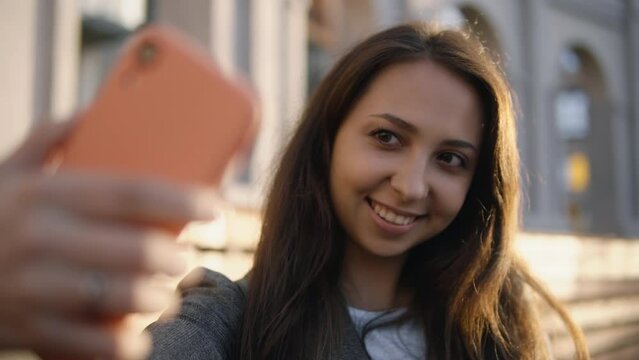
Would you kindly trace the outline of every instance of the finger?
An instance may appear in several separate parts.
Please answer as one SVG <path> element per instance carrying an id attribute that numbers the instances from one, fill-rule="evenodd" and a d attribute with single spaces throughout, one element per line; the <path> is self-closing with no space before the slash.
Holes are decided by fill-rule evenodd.
<path id="1" fill-rule="evenodd" d="M 22 246 L 27 247 L 26 256 L 42 255 L 50 258 L 54 258 L 78 265 L 106 271 L 124 271 L 150 274 L 159 273 L 174 276 L 182 275 L 186 268 L 186 246 L 176 243 L 176 236 L 162 230 L 112 222 L 96 221 L 92 219 L 84 219 L 64 211 L 47 208 L 40 208 L 31 214 L 29 221 L 25 225 L 24 238 Z"/>
<path id="2" fill-rule="evenodd" d="M 176 243 L 176 236 L 162 230 L 112 222 L 98 221 L 87 218 L 81 218 L 66 211 L 42 207 L 32 212 L 23 234 L 22 246 L 26 248 L 24 256 L 43 255 L 81 266 L 103 271 L 118 271 L 145 274 L 154 274 L 159 273 L 171 276 L 183 275 L 186 269 L 186 255 L 187 249 L 184 245 Z"/>
<path id="3" fill-rule="evenodd" d="M 74 119 L 66 121 L 51 121 L 40 125 L 32 131 L 21 145 L 7 160 L 4 166 L 8 167 L 33 168 L 40 167 L 52 149 L 63 142 L 68 137 L 75 124 Z"/>
<path id="4" fill-rule="evenodd" d="M 63 318 L 52 317 L 50 318 L 41 318 L 33 324 L 33 329 L 36 336 L 32 347 L 37 353 L 46 358 L 68 359 L 87 358 L 100 358 L 130 360 L 144 359 L 149 355 L 151 346 L 151 337 L 145 333 L 140 334 L 127 328 L 121 328 L 95 323 L 74 322 Z"/>
<path id="5" fill-rule="evenodd" d="M 215 218 L 215 205 L 217 201 L 215 193 L 211 189 L 197 188 L 187 188 L 160 181 L 150 181 L 135 179 L 129 179 L 99 174 L 65 171 L 47 178 L 39 184 L 42 196 L 49 201 L 80 213 L 92 216 L 121 220 L 135 221 L 149 223 L 165 223 L 172 224 L 211 220 Z"/>
<path id="6" fill-rule="evenodd" d="M 46 313 L 65 314 L 69 316 L 110 317 L 116 317 L 131 313 L 149 313 L 161 311 L 168 307 L 174 300 L 175 294 L 169 280 L 152 277 L 132 277 L 118 273 L 105 273 L 76 268 L 71 268 L 58 263 L 47 262 L 35 265 L 23 270 L 22 274 L 9 291 L 14 294 L 14 298 L 30 308 L 35 313 Z"/>

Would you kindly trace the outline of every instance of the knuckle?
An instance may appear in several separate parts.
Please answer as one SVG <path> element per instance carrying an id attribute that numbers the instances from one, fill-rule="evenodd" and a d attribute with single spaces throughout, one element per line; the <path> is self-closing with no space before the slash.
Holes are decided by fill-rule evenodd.
<path id="1" fill-rule="evenodd" d="M 13 174 L 3 178 L 0 182 L 0 200 L 4 208 L 13 207 L 21 205 L 20 201 L 25 198 L 28 199 L 29 190 L 28 182 L 23 174 Z"/>
<path id="2" fill-rule="evenodd" d="M 38 203 L 42 201 L 45 191 L 45 184 L 47 180 L 42 176 L 30 173 L 28 174 L 17 174 L 5 180 L 0 189 L 0 200 L 3 208 L 9 210 L 7 216 L 1 216 L 4 218 L 10 218 L 13 220 L 25 218 L 27 214 L 31 213 Z"/>
<path id="3" fill-rule="evenodd" d="M 16 200 L 25 205 L 33 204 L 38 199 L 42 197 L 45 187 L 46 178 L 36 173 L 26 173 L 17 175 L 11 179 L 10 187 L 16 196 Z"/>
<path id="4" fill-rule="evenodd" d="M 136 229 L 132 231 L 131 237 L 133 241 L 129 241 L 127 246 L 126 257 L 127 262 L 130 263 L 132 268 L 138 271 L 146 267 L 146 255 L 153 242 L 153 231 L 146 229 Z"/>
<path id="5" fill-rule="evenodd" d="M 120 314 L 128 312 L 132 309 L 130 293 L 130 284 L 121 276 L 112 276 L 105 284 L 105 288 L 104 297 L 101 305 L 104 311 L 105 312 L 111 314 Z"/>
<path id="6" fill-rule="evenodd" d="M 145 190 L 143 186 L 136 184 L 126 184 L 121 186 L 116 190 L 114 198 L 115 206 L 126 214 L 133 215 L 140 215 L 144 213 L 145 205 L 147 201 L 147 197 L 144 191 Z"/>
<path id="7" fill-rule="evenodd" d="M 25 255 L 34 254 L 46 249 L 48 242 L 47 237 L 40 233 L 39 228 L 38 220 L 35 219 L 35 214 L 29 213 L 20 220 L 15 232 L 16 236 L 16 255 Z"/>
<path id="8" fill-rule="evenodd" d="M 11 245 L 11 253 L 17 257 L 41 250 L 47 246 L 46 237 L 41 230 L 42 225 L 41 212 L 42 208 L 37 204 L 42 196 L 45 180 L 42 176 L 24 173 L 5 178 L 0 187 L 0 224 L 6 243 Z"/>

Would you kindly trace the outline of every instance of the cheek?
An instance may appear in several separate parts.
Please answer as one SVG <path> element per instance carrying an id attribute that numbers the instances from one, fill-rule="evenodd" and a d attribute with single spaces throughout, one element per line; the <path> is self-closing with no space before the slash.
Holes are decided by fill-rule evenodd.
<path id="1" fill-rule="evenodd" d="M 464 180 L 458 180 L 456 181 L 444 181 L 440 183 L 439 192 L 439 206 L 442 213 L 449 217 L 455 217 L 461 209 L 464 203 L 470 185 L 470 181 Z"/>
<path id="2" fill-rule="evenodd" d="M 341 146 L 338 152 L 334 153 L 331 169 L 331 186 L 344 186 L 352 190 L 361 191 L 368 191 L 375 187 L 385 176 L 387 172 L 384 159 L 377 157 L 370 151 L 362 148 L 353 144 L 349 146 Z"/>
<path id="3" fill-rule="evenodd" d="M 348 163 L 343 160 L 341 164 L 338 162 L 331 170 L 330 182 L 331 192 L 334 198 L 334 201 L 341 201 L 343 202 L 354 197 L 359 197 L 360 194 L 365 193 L 370 186 L 367 174 L 367 169 L 364 167 L 354 163 Z"/>

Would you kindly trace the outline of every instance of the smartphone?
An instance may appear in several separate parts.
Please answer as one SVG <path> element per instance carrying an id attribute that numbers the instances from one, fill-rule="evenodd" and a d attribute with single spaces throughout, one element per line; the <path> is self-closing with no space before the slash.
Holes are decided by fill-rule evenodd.
<path id="1" fill-rule="evenodd" d="M 257 125 L 255 96 L 246 82 L 238 78 L 231 79 L 220 71 L 205 50 L 177 30 L 167 26 L 153 25 L 142 29 L 126 43 L 122 53 L 91 104 L 79 114 L 78 123 L 63 148 L 59 169 L 79 169 L 140 178 L 154 178 L 187 185 L 219 185 L 226 167 L 236 152 L 251 141 Z"/>

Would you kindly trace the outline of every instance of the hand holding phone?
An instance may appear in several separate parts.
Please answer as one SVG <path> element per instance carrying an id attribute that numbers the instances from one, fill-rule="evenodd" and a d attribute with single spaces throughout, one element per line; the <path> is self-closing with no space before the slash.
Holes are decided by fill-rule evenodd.
<path id="1" fill-rule="evenodd" d="M 220 73 L 204 52 L 172 30 L 154 27 L 143 30 L 130 41 L 93 103 L 82 112 L 68 135 L 45 129 L 45 136 L 35 135 L 0 172 L 0 230 L 5 234 L 0 251 L 9 261 L 0 262 L 2 293 L 0 317 L 6 325 L 1 331 L 0 345 L 29 347 L 48 358 L 61 356 L 67 358 L 112 357 L 127 354 L 132 358 L 143 357 L 149 346 L 148 336 L 141 338 L 134 336 L 124 320 L 127 314 L 159 311 L 174 292 L 152 282 L 156 275 L 174 275 L 184 267 L 179 260 L 174 226 L 193 220 L 210 220 L 212 211 L 204 203 L 211 205 L 213 197 L 181 185 L 218 185 L 230 157 L 251 137 L 255 125 L 255 102 L 248 88 Z M 62 161 L 56 174 L 45 173 L 41 167 L 45 151 L 62 142 Z M 41 324 L 47 322 L 35 332 L 23 324 Z M 116 350 L 113 345 L 114 340 L 120 344 Z"/>
<path id="2" fill-rule="evenodd" d="M 218 185 L 226 167 L 235 152 L 250 140 L 256 126 L 256 114 L 254 97 L 246 84 L 236 79 L 232 80 L 220 72 L 203 50 L 171 28 L 153 26 L 142 30 L 126 45 L 122 55 L 94 101 L 80 116 L 78 126 L 66 144 L 61 168 L 89 170 L 136 177 L 149 177 L 184 184 Z"/>

